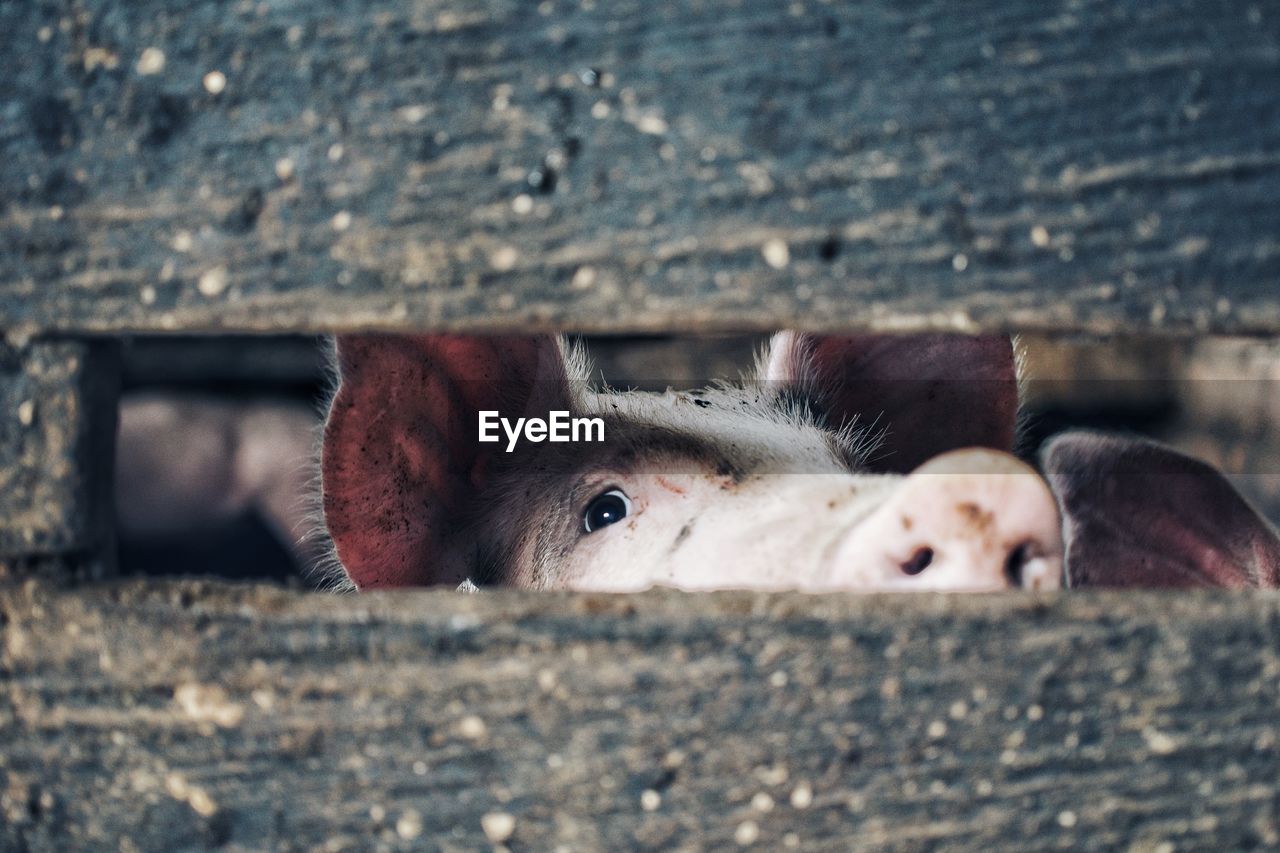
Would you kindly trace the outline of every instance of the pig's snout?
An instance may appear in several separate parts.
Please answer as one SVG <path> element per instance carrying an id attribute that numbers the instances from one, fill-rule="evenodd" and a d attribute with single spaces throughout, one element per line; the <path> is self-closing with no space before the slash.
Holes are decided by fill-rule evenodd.
<path id="1" fill-rule="evenodd" d="M 839 547 L 833 570 L 838 587 L 851 570 L 871 586 L 889 590 L 917 590 L 985 591 L 1019 587 L 1030 589 L 1051 588 L 1061 586 L 1063 551 L 1057 505 L 1046 483 L 1028 466 L 1008 454 L 982 449 L 953 451 L 933 459 L 909 474 L 887 502 L 856 527 Z"/>

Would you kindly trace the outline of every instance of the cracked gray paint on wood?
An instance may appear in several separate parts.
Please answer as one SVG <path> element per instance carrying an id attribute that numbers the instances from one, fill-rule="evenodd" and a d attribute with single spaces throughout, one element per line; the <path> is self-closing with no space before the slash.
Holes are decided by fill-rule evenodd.
<path id="1" fill-rule="evenodd" d="M 119 378 L 118 346 L 105 342 L 38 341 L 21 348 L 0 347 L 0 577 L 10 569 L 47 561 L 42 558 L 68 556 L 91 572 L 109 571 L 114 562 L 111 491 Z"/>
<path id="2" fill-rule="evenodd" d="M 0 6 L 0 260 L 0 325 L 27 331 L 322 330 L 429 327 L 481 331 L 539 328 L 624 331 L 854 327 L 1274 333 L 1280 323 L 1280 16 L 1259 2 L 902 4 L 887 2 L 782 5 L 764 0 L 595 4 L 362 0 L 344 5 L 140 2 L 35 0 Z M 214 70 L 226 86 L 204 84 Z"/>
<path id="3" fill-rule="evenodd" d="M 1054 595 L 898 596 L 650 593 L 636 596 L 423 592 L 339 596 L 197 582 L 120 584 L 66 589 L 34 581 L 0 588 L 0 846 L 67 849 L 132 844 L 138 848 L 317 849 L 330 842 L 341 848 L 472 849 L 485 845 L 481 819 L 495 811 L 515 818 L 511 849 L 717 848 L 731 846 L 745 822 L 755 823 L 759 849 L 779 849 L 793 832 L 804 849 L 1163 849 L 1252 849 L 1280 845 L 1280 598 L 1274 593 L 1066 592 Z"/>

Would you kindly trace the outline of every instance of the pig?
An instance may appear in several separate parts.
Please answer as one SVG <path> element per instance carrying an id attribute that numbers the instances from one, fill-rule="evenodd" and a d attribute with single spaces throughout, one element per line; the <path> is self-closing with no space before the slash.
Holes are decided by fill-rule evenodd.
<path id="1" fill-rule="evenodd" d="M 338 564 L 352 589 L 444 584 L 469 590 L 489 586 L 627 592 L 659 585 L 691 590 L 738 588 L 810 591 L 987 591 L 1067 586 L 1190 585 L 1275 586 L 1280 568 L 1280 539 L 1215 470 L 1147 441 L 1083 434 L 1059 436 L 1042 454 L 1045 477 L 1013 454 L 1019 406 L 1015 347 L 1005 336 L 780 334 L 774 336 L 749 379 L 690 392 L 643 393 L 591 388 L 585 354 L 553 336 L 349 335 L 335 343 L 339 382 L 324 426 L 321 466 L 323 515 Z M 559 443 L 525 432 L 523 441 L 481 441 L 483 421 L 543 418 L 557 412 L 603 423 L 603 441 Z"/>
<path id="2" fill-rule="evenodd" d="M 144 392 L 127 395 L 121 401 L 116 450 L 115 500 L 117 528 L 122 541 L 132 543 L 184 543 L 193 541 L 201 530 L 230 528 L 235 520 L 251 513 L 259 517 L 301 567 L 323 558 L 322 537 L 301 536 L 312 526 L 307 496 L 311 488 L 315 413 L 305 404 L 276 400 L 231 400 L 205 394 Z"/>

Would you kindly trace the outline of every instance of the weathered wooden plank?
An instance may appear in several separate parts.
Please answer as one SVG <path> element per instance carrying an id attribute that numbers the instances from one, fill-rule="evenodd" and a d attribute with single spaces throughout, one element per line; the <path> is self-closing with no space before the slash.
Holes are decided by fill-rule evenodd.
<path id="1" fill-rule="evenodd" d="M 807 849 L 1073 849 L 1245 849 L 1280 845 L 1280 598 L 1273 594 L 1063 594 L 1054 596 L 886 597 L 655 593 L 638 596 L 417 593 L 340 597 L 198 583 L 120 585 L 64 591 L 34 582 L 0 587 L 0 808 L 0 844 L 6 847 L 168 849 L 224 845 L 229 849 L 478 848 L 486 814 L 513 818 L 512 849 L 717 848 L 754 839 L 766 850 L 797 843 Z"/>
<path id="2" fill-rule="evenodd" d="M 114 559 L 113 520 L 111 494 L 119 378 L 118 346 L 107 342 L 40 342 L 0 349 L 0 574 L 47 563 L 95 576 L 109 571 Z"/>
<path id="3" fill-rule="evenodd" d="M 1280 324 L 1280 15 L 1255 0 L 1048 4 L 1032 0 L 939 4 L 643 0 L 607 3 L 359 0 L 342 4 L 34 0 L 0 6 L 0 325 L 57 330 L 297 330 L 428 327 L 480 330 L 553 327 L 613 332 L 841 326 L 1276 332 Z"/>

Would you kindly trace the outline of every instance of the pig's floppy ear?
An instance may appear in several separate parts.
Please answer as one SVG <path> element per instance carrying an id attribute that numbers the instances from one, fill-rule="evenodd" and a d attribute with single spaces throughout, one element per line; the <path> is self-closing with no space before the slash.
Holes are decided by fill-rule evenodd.
<path id="1" fill-rule="evenodd" d="M 1042 452 L 1043 468 L 1063 511 L 1068 585 L 1072 586 L 1135 587 L 1274 587 L 1280 584 L 1280 538 L 1224 477 L 1211 466 L 1151 441 L 1083 433 L 1068 433 L 1051 441 Z"/>
<path id="2" fill-rule="evenodd" d="M 768 382 L 801 385 L 814 397 L 833 428 L 857 419 L 861 425 L 887 428 L 887 433 L 870 464 L 874 471 L 906 473 L 943 451 L 978 446 L 1010 451 L 1013 444 L 1018 402 L 1017 374 L 1012 343 L 1008 336 L 973 336 L 938 334 L 900 335 L 815 335 L 786 331 L 773 336 L 763 376 Z"/>
<path id="3" fill-rule="evenodd" d="M 326 524 L 344 568 L 358 588 L 461 583 L 467 576 L 452 538 L 483 483 L 490 458 L 499 444 L 478 443 L 478 411 L 495 410 L 512 419 L 540 410 L 571 408 L 564 359 L 557 340 L 551 336 L 473 337 L 446 335 L 369 335 L 339 336 L 337 350 L 341 381 L 326 422 L 322 454 L 323 504 Z"/>

